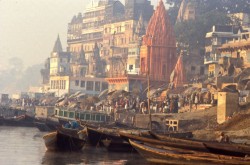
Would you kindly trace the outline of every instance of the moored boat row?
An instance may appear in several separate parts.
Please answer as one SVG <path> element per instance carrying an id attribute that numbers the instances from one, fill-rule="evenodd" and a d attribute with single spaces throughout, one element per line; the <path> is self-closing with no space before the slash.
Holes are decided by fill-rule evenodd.
<path id="1" fill-rule="evenodd" d="M 27 127 L 33 127 L 35 126 L 34 121 L 35 123 L 35 118 L 32 117 L 27 115 L 19 115 L 21 116 L 5 117 L 1 117 L 0 120 L 0 125 L 9 126 Z"/>
<path id="2" fill-rule="evenodd" d="M 49 150 L 68 150 L 72 151 L 77 150 L 81 150 L 84 145 L 89 142 L 90 145 L 106 147 L 108 151 L 122 152 L 126 151 L 127 152 L 137 151 L 149 162 L 165 164 L 235 164 L 249 164 L 250 158 L 246 157 L 250 152 L 250 146 L 241 144 L 230 144 L 214 142 L 197 141 L 188 139 L 180 139 L 162 135 L 159 135 L 151 132 L 131 129 L 111 128 L 103 128 L 87 126 L 78 130 L 73 130 L 60 127 L 57 131 L 44 136 L 46 145 Z"/>

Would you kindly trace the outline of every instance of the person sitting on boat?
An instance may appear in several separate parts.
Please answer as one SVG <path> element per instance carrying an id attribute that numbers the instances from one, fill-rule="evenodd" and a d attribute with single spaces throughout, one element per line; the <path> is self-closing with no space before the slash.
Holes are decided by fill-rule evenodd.
<path id="1" fill-rule="evenodd" d="M 222 143 L 229 143 L 230 141 L 228 135 L 224 135 L 226 134 L 223 132 L 222 132 L 219 138 L 219 142 Z"/>
<path id="2" fill-rule="evenodd" d="M 67 123 L 63 126 L 66 128 L 71 128 L 71 124 L 69 120 L 69 123 Z"/>
<path id="3" fill-rule="evenodd" d="M 70 125 L 71 123 L 71 128 L 74 129 L 78 129 L 79 127 L 79 123 L 78 125 L 77 121 L 71 121 Z"/>

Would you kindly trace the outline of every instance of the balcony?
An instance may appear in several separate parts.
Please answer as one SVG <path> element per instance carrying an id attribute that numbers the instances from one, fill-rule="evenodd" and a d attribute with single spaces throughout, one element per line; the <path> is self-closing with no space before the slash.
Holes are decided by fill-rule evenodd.
<path id="1" fill-rule="evenodd" d="M 81 38 L 75 39 L 69 39 L 68 37 L 67 42 L 68 43 L 77 43 L 82 41 L 82 39 Z"/>
<path id="2" fill-rule="evenodd" d="M 218 63 L 219 59 L 219 57 L 204 57 L 204 64 L 206 65 L 207 64 L 211 64 L 216 63 L 214 64 Z"/>

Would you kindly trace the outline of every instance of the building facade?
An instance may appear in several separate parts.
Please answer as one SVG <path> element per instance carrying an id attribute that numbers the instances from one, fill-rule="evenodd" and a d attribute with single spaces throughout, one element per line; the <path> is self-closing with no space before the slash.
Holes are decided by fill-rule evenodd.
<path id="1" fill-rule="evenodd" d="M 141 32 L 139 35 L 138 30 L 146 25 L 152 15 L 153 11 L 153 7 L 148 0 L 126 0 L 124 6 L 120 1 L 114 0 L 101 0 L 97 3 L 94 3 L 88 7 L 83 15 L 74 16 L 68 26 L 68 50 L 71 52 L 79 52 L 82 46 L 85 53 L 86 60 L 90 63 L 95 55 L 94 52 L 97 44 L 100 52 L 100 56 L 104 61 L 105 67 L 104 71 L 107 72 L 106 76 L 119 76 L 126 73 L 127 71 L 128 50 L 131 43 L 137 42 L 139 36 L 146 34 Z M 138 27 L 139 22 L 142 22 L 139 28 Z M 92 76 L 93 74 L 91 70 L 89 72 Z M 88 68 L 92 70 L 92 67 Z"/>
<path id="2" fill-rule="evenodd" d="M 106 89 L 108 89 L 108 85 L 106 80 L 104 78 L 88 77 L 81 77 L 63 76 L 52 76 L 50 80 L 51 87 L 50 88 L 50 92 L 55 93 L 55 96 L 59 97 L 65 94 L 72 94 L 76 92 L 80 91 L 87 95 L 90 95 L 95 96 L 100 94 L 100 92 Z"/>
<path id="3" fill-rule="evenodd" d="M 140 49 L 142 37 L 145 33 L 145 28 L 147 25 L 149 20 L 153 13 L 153 7 L 148 0 L 137 0 L 125 1 L 124 6 L 120 1 L 114 0 L 100 0 L 96 3 L 91 3 L 83 14 L 80 13 L 72 18 L 71 22 L 68 24 L 67 45 L 67 51 L 63 51 L 59 35 L 56 41 L 53 50 L 49 59 L 49 65 L 45 68 L 49 68 L 49 79 L 47 80 L 48 92 L 53 92 L 57 97 L 67 93 L 71 93 L 79 90 L 90 95 L 95 95 L 108 88 L 105 77 L 117 77 L 126 76 L 128 73 L 134 75 L 140 73 Z"/>
<path id="4" fill-rule="evenodd" d="M 205 68 L 205 72 L 208 77 L 214 77 L 218 76 L 219 72 L 219 68 L 218 61 L 220 57 L 220 56 L 217 50 L 220 46 L 232 40 L 238 39 L 239 37 L 239 28 L 236 28 L 232 26 L 221 26 L 217 25 L 212 27 L 211 32 L 208 32 L 206 35 L 205 55 L 204 62 Z"/>
<path id="5" fill-rule="evenodd" d="M 97 3 L 93 4 L 86 8 L 86 9 L 85 13 L 81 16 L 76 17 L 74 16 L 71 22 L 68 26 L 68 37 L 67 41 L 68 45 L 68 50 L 71 52 L 80 52 L 82 46 L 84 50 L 86 55 L 86 59 L 88 60 L 89 56 L 93 55 L 93 51 L 95 44 L 96 43 L 101 44 L 103 39 L 103 31 L 104 27 L 103 26 L 108 22 L 117 17 L 121 17 L 124 13 L 124 6 L 120 1 L 108 0 L 101 0 Z"/>

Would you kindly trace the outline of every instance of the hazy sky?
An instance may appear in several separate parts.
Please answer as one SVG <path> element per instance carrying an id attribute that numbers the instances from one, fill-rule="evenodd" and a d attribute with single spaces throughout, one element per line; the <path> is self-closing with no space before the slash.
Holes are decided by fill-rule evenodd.
<path id="1" fill-rule="evenodd" d="M 58 34 L 60 35 L 61 41 L 64 49 L 66 49 L 67 24 L 71 21 L 72 17 L 80 12 L 83 13 L 86 6 L 90 4 L 93 0 L 0 0 L 0 70 L 6 67 L 9 59 L 13 57 L 17 57 L 22 58 L 25 66 L 29 66 L 33 64 L 43 63 L 50 54 L 53 48 L 53 46 Z M 155 5 L 160 0 L 151 0 L 151 3 Z M 125 0 L 121 0 L 122 2 Z"/>

